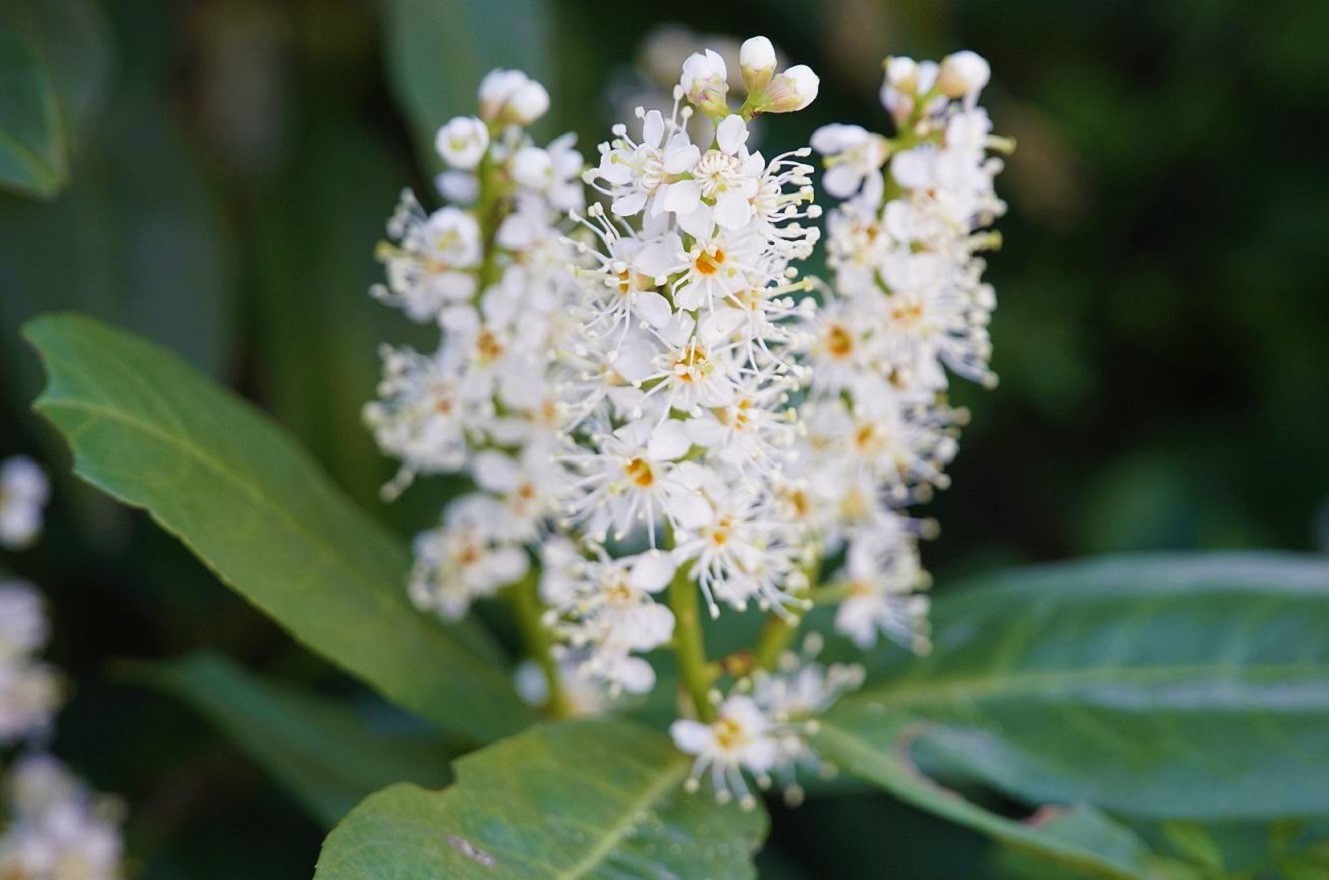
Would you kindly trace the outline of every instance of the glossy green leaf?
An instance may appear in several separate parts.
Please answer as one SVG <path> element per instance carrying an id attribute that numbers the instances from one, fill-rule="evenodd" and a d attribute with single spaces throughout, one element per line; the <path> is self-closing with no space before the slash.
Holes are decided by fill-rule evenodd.
<path id="1" fill-rule="evenodd" d="M 550 87 L 551 59 L 547 36 L 552 30 L 546 0 L 388 0 L 384 3 L 389 72 L 393 89 L 427 154 L 431 154 L 434 132 L 453 115 L 476 113 L 476 90 L 483 75 L 497 67 L 519 68 Z"/>
<path id="2" fill-rule="evenodd" d="M 819 753 L 839 765 L 841 770 L 879 785 L 907 803 L 987 835 L 1009 848 L 1035 857 L 1077 877 L 1108 878 L 1136 880 L 1144 876 L 1148 848 L 1132 833 L 1092 808 L 1083 806 L 1050 810 L 1023 823 L 999 815 L 970 802 L 922 774 L 909 758 L 908 749 L 923 728 L 904 715 L 893 714 L 889 720 L 880 720 L 869 739 L 848 723 L 825 720 L 813 740 Z"/>
<path id="3" fill-rule="evenodd" d="M 512 732 L 533 720 L 533 713 L 515 694 L 495 648 L 474 626 L 446 626 L 412 608 L 403 589 L 410 558 L 404 546 L 342 497 L 302 449 L 252 407 L 206 380 L 174 356 L 132 336 L 79 316 L 50 316 L 30 322 L 25 333 L 42 356 L 50 381 L 37 406 L 66 436 L 74 450 L 76 470 L 84 479 L 131 506 L 145 507 L 162 527 L 178 537 L 228 584 L 287 629 L 306 646 L 375 687 L 389 699 L 446 728 L 488 739 Z"/>
<path id="4" fill-rule="evenodd" d="M 367 799 L 326 840 L 315 877 L 319 880 L 400 880 L 411 878 L 510 880 L 533 878 L 620 880 L 645 877 L 727 880 L 755 876 L 750 858 L 765 833 L 766 817 L 759 809 L 745 811 L 733 804 L 719 807 L 708 794 L 687 794 L 681 788 L 690 764 L 662 734 L 623 722 L 572 722 L 538 727 L 455 762 L 456 783 L 439 793 L 408 785 L 393 786 Z"/>
<path id="5" fill-rule="evenodd" d="M 870 766 L 873 754 L 899 760 L 902 730 L 914 731 L 913 755 L 926 766 L 990 785 L 1031 804 L 1082 802 L 1141 818 L 1255 819 L 1329 811 L 1329 578 L 1329 563 L 1317 558 L 1269 554 L 1121 558 L 1027 569 L 979 579 L 942 598 L 934 607 L 935 649 L 927 659 L 890 664 L 878 680 L 833 708 L 825 723 L 829 736 Z"/>
<path id="6" fill-rule="evenodd" d="M 249 757 L 279 781 L 315 820 L 330 828 L 364 798 L 388 784 L 405 781 L 435 786 L 447 783 L 449 762 L 461 749 L 461 744 L 427 731 L 411 731 L 373 722 L 348 704 L 286 684 L 260 679 L 220 654 L 200 653 L 170 663 L 129 665 L 124 676 L 159 689 L 188 703 Z"/>
<path id="7" fill-rule="evenodd" d="M 68 167 L 64 129 L 54 80 L 46 62 L 30 34 L 14 24 L 10 11 L 0 7 L 0 187 L 12 189 L 25 194 L 46 197 L 54 194 L 67 179 Z"/>

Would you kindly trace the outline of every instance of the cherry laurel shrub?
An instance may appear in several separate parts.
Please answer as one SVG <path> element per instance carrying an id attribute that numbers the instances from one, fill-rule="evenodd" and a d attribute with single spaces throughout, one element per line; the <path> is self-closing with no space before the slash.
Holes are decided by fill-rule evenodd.
<path id="1" fill-rule="evenodd" d="M 881 95 L 889 133 L 844 123 L 816 127 L 807 146 L 770 156 L 759 147 L 759 116 L 799 113 L 816 99 L 820 79 L 806 65 L 783 66 L 769 39 L 753 37 L 730 56 L 709 49 L 686 58 L 671 97 L 614 127 L 589 164 L 569 134 L 541 143 L 529 131 L 551 106 L 546 88 L 518 70 L 495 70 L 480 82 L 475 110 L 438 128 L 438 200 L 404 193 L 377 252 L 386 276 L 372 296 L 438 335 L 432 351 L 384 341 L 381 383 L 364 416 L 383 452 L 401 462 L 386 499 L 441 474 L 462 487 L 408 549 L 345 499 L 305 453 L 261 415 L 151 345 L 81 317 L 40 318 L 26 329 L 50 376 L 38 408 L 67 435 L 83 478 L 151 515 L 298 640 L 429 725 L 405 730 L 351 704 L 261 680 L 218 656 L 196 655 L 159 669 L 157 680 L 201 705 L 329 827 L 317 878 L 751 877 L 770 808 L 789 809 L 835 785 L 877 789 L 994 839 L 1012 876 L 1207 877 L 1227 858 L 1215 828 L 1276 827 L 1279 865 L 1313 865 L 1311 817 L 1329 814 L 1325 639 L 1310 635 L 1329 624 L 1329 577 L 1321 564 L 1279 556 L 1159 557 L 1095 561 L 983 576 L 931 603 L 919 546 L 938 526 L 916 512 L 947 480 L 967 412 L 950 401 L 952 383 L 996 387 L 988 325 L 997 300 L 983 273 L 1005 206 L 993 187 L 1013 142 L 995 134 L 982 102 L 990 65 L 967 50 L 934 62 L 887 58 Z M 989 789 L 1034 812 L 1030 821 L 961 795 Z M 474 610 L 512 622 L 497 640 Z M 825 278 L 804 270 L 824 255 Z"/>

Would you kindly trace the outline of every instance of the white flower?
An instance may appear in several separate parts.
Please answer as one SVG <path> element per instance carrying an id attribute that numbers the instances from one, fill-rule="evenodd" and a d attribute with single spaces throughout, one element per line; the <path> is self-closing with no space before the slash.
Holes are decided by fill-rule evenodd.
<path id="1" fill-rule="evenodd" d="M 680 127 L 676 115 L 667 119 L 657 110 L 642 115 L 642 132 L 640 142 L 633 141 L 628 135 L 626 126 L 620 125 L 614 128 L 615 140 L 601 146 L 601 159 L 598 167 L 587 175 L 586 181 L 610 198 L 612 213 L 622 217 L 634 216 L 650 203 L 653 217 L 671 209 L 671 203 L 693 206 L 698 185 L 688 177 L 700 158 L 700 149 L 690 141 L 686 131 Z"/>
<path id="2" fill-rule="evenodd" d="M 781 756 L 776 724 L 750 696 L 733 695 L 717 706 L 715 718 L 710 724 L 683 718 L 672 723 L 670 731 L 676 747 L 683 753 L 696 756 L 686 786 L 689 791 L 697 791 L 702 778 L 708 774 L 717 801 L 724 803 L 737 796 L 744 809 L 755 808 L 756 800 L 744 778 L 744 771 L 765 781 Z"/>
<path id="3" fill-rule="evenodd" d="M 835 628 L 863 648 L 872 647 L 880 632 L 914 652 L 927 653 L 931 644 L 928 634 L 927 615 L 929 604 L 927 596 L 919 592 L 928 585 L 928 580 L 920 565 L 915 544 L 894 535 L 874 535 L 866 533 L 850 545 L 843 574 L 850 594 L 836 610 Z"/>
<path id="4" fill-rule="evenodd" d="M 61 698 L 59 679 L 53 669 L 36 659 L 34 655 L 44 647 L 48 636 L 48 629 L 39 594 L 33 586 L 24 581 L 0 581 L 0 745 L 7 745 L 33 733 L 40 733 L 48 727 Z"/>
<path id="5" fill-rule="evenodd" d="M 694 463 L 680 461 L 692 446 L 682 422 L 670 418 L 657 425 L 642 417 L 598 438 L 599 451 L 571 453 L 568 460 L 580 477 L 575 481 L 574 495 L 568 503 L 569 514 L 585 523 L 586 534 L 596 541 L 604 541 L 612 528 L 615 539 L 624 538 L 634 526 L 645 526 L 654 547 L 657 527 L 662 520 L 677 528 L 703 523 L 710 513 L 709 506 L 695 488 L 705 477 L 705 469 Z"/>
<path id="6" fill-rule="evenodd" d="M 562 601 L 552 602 L 547 621 L 573 653 L 563 656 L 578 656 L 577 676 L 605 685 L 611 696 L 621 692 L 644 693 L 653 686 L 656 674 L 648 662 L 634 655 L 647 652 L 667 643 L 672 636 L 675 622 L 670 609 L 651 598 L 665 589 L 676 571 L 670 555 L 649 550 L 634 557 L 611 559 L 602 553 L 597 560 L 574 559 L 566 563 L 568 579 Z"/>
<path id="7" fill-rule="evenodd" d="M 435 141 L 435 147 L 441 158 L 454 168 L 465 171 L 470 171 L 476 168 L 489 146 L 489 134 L 487 125 L 477 117 L 460 116 L 452 119 L 438 130 Z"/>
<path id="8" fill-rule="evenodd" d="M 44 755 L 24 757 L 15 764 L 7 781 L 10 823 L 0 840 L 0 876 L 41 880 L 120 880 L 124 876 L 121 864 L 123 844 L 119 827 L 120 805 L 112 799 L 95 796 L 54 758 Z"/>
<path id="9" fill-rule="evenodd" d="M 417 535 L 415 542 L 415 561 L 409 585 L 411 598 L 421 610 L 433 610 L 446 619 L 457 619 L 464 615 L 474 600 L 489 596 L 523 578 L 529 569 L 529 557 L 521 546 L 503 542 L 499 535 L 506 530 L 504 522 L 505 512 L 499 502 L 483 495 L 473 494 L 453 502 L 447 511 L 442 526 Z"/>
<path id="10" fill-rule="evenodd" d="M 412 194 L 405 191 L 398 210 L 388 225 L 389 236 L 398 244 L 380 246 L 379 255 L 387 268 L 388 284 L 374 288 L 376 298 L 403 309 L 412 320 L 419 322 L 435 320 L 446 304 L 470 299 L 478 287 L 474 271 L 480 263 L 481 245 L 479 225 L 471 214 L 454 207 L 446 207 L 426 216 Z"/>
<path id="11" fill-rule="evenodd" d="M 43 521 L 43 511 L 49 496 L 49 483 L 39 465 L 31 458 L 24 456 L 13 456 L 0 463 L 0 547 L 23 549 L 33 543 L 41 532 Z"/>
<path id="12" fill-rule="evenodd" d="M 777 734 L 779 755 L 774 773 L 788 803 L 794 806 L 802 800 L 803 790 L 797 779 L 797 771 L 802 771 L 824 777 L 831 775 L 836 769 L 820 758 L 808 741 L 808 735 L 818 730 L 817 718 L 844 694 L 860 687 L 865 679 L 865 668 L 856 664 L 833 664 L 826 666 L 814 661 L 822 646 L 820 636 L 812 634 L 806 637 L 801 653 L 786 651 L 780 656 L 776 671 L 758 670 L 753 677 L 752 694 L 754 701 L 779 723 Z"/>
<path id="13" fill-rule="evenodd" d="M 579 669 L 585 658 L 580 653 L 570 652 L 556 662 L 557 675 L 561 684 L 567 712 L 573 717 L 593 717 L 603 715 L 614 707 L 616 702 L 603 683 L 579 674 Z M 516 667 L 513 678 L 514 688 L 523 701 L 535 708 L 545 707 L 550 697 L 548 677 L 539 664 L 532 660 L 525 660 Z"/>
<path id="14" fill-rule="evenodd" d="M 33 586 L 23 581 L 9 580 L 0 582 L 0 663 L 8 663 L 32 654 L 44 647 L 49 636 L 49 631 L 40 595 Z"/>
<path id="15" fill-rule="evenodd" d="M 703 52 L 695 53 L 684 62 L 680 82 L 683 92 L 691 103 L 708 115 L 714 116 L 727 112 L 728 75 L 724 59 L 718 52 L 708 49 Z"/>
<path id="16" fill-rule="evenodd" d="M 864 202 L 874 206 L 880 200 L 882 191 L 881 169 L 887 157 L 887 141 L 881 136 L 867 131 L 857 125 L 829 124 L 818 129 L 812 134 L 811 147 L 826 158 L 827 170 L 821 183 L 830 195 L 842 199 L 852 197 L 867 181 L 868 189 L 864 196 Z"/>

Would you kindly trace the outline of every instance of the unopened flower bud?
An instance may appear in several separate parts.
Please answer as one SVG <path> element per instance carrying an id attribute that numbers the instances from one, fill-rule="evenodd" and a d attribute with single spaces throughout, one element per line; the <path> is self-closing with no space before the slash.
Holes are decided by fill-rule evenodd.
<path id="1" fill-rule="evenodd" d="M 919 84 L 918 64 L 912 58 L 901 56 L 891 56 L 886 61 L 886 84 L 896 91 L 906 95 L 913 95 L 917 93 Z"/>
<path id="2" fill-rule="evenodd" d="M 520 71 L 497 69 L 484 76 L 479 88 L 480 117 L 488 122 L 513 123 L 524 126 L 532 124 L 547 112 L 550 102 L 549 95 L 543 86 Z"/>
<path id="3" fill-rule="evenodd" d="M 949 98 L 959 98 L 976 94 L 989 83 L 990 69 L 988 62 L 976 53 L 966 50 L 948 56 L 943 59 L 937 81 L 938 89 Z"/>
<path id="4" fill-rule="evenodd" d="M 504 110 L 509 100 L 518 89 L 530 81 L 526 74 L 518 70 L 495 69 L 487 74 L 481 81 L 478 91 L 478 98 L 481 118 L 487 121 L 495 121 Z"/>
<path id="5" fill-rule="evenodd" d="M 550 97 L 544 86 L 534 80 L 530 80 L 514 92 L 507 103 L 507 118 L 511 121 L 524 126 L 530 125 L 539 119 L 548 111 L 550 104 Z"/>
<path id="6" fill-rule="evenodd" d="M 773 78 L 759 107 L 760 111 L 775 113 L 795 112 L 804 109 L 816 98 L 819 88 L 819 78 L 807 65 L 797 65 L 786 70 Z"/>
<path id="7" fill-rule="evenodd" d="M 486 124 L 476 117 L 455 117 L 438 130 L 435 141 L 435 148 L 442 159 L 451 167 L 465 171 L 472 170 L 478 165 L 489 145 L 489 134 Z"/>
<path id="8" fill-rule="evenodd" d="M 728 75 L 724 60 L 716 51 L 707 49 L 704 53 L 694 53 L 684 62 L 680 84 L 689 101 L 706 115 L 715 116 L 727 114 Z"/>
<path id="9" fill-rule="evenodd" d="M 777 61 L 775 50 L 770 40 L 762 35 L 745 40 L 740 49 L 740 65 L 742 77 L 749 94 L 754 94 L 765 88 L 773 77 Z"/>

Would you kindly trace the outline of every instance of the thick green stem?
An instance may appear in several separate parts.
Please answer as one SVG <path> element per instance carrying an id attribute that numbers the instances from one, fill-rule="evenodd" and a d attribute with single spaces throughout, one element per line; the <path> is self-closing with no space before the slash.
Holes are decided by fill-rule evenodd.
<path id="1" fill-rule="evenodd" d="M 558 666 L 553 656 L 553 639 L 542 618 L 545 610 L 538 593 L 538 569 L 532 568 L 531 573 L 507 589 L 527 653 L 536 661 L 544 674 L 548 685 L 548 699 L 544 708 L 546 713 L 553 718 L 567 717 L 572 711 L 564 688 Z"/>
<path id="2" fill-rule="evenodd" d="M 680 567 L 667 591 L 668 603 L 675 617 L 673 645 L 683 686 L 690 696 L 700 720 L 710 722 L 714 716 L 714 708 L 709 697 L 713 674 L 706 660 L 702 624 L 700 616 L 699 589 L 686 572 L 686 567 Z"/>

